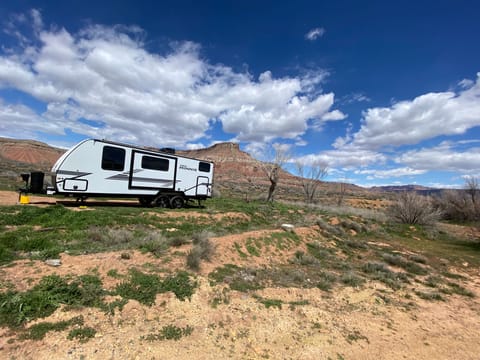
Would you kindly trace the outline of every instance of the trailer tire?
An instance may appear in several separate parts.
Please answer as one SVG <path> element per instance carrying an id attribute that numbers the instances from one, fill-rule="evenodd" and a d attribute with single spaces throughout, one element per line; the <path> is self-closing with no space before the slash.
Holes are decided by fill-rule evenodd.
<path id="1" fill-rule="evenodd" d="M 152 202 L 152 198 L 150 197 L 139 197 L 139 203 L 143 206 L 150 206 Z"/>
<path id="2" fill-rule="evenodd" d="M 170 200 L 170 204 L 171 208 L 175 209 L 179 209 L 183 207 L 185 203 L 185 201 L 183 197 L 179 196 L 173 196 Z"/>
<path id="3" fill-rule="evenodd" d="M 161 196 L 155 199 L 155 205 L 158 207 L 163 208 L 167 208 L 170 204 L 169 198 L 166 196 Z"/>

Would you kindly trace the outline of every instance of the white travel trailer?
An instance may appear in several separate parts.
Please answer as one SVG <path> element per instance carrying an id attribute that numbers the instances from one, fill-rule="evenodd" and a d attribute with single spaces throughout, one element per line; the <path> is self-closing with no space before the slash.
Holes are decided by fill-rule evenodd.
<path id="1" fill-rule="evenodd" d="M 54 186 L 46 189 L 48 194 L 62 194 L 83 200 L 89 197 L 133 197 L 138 198 L 141 204 L 164 207 L 181 208 L 189 200 L 204 200 L 211 197 L 212 193 L 214 164 L 210 162 L 176 155 L 172 149 L 155 150 L 102 140 L 94 139 L 87 139 L 74 146 L 60 157 L 52 168 L 52 181 Z"/>

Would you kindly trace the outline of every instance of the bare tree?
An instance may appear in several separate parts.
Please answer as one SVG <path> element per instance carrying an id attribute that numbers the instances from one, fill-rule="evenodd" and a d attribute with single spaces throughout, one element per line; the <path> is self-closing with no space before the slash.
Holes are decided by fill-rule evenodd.
<path id="1" fill-rule="evenodd" d="M 314 201 L 314 198 L 321 180 L 328 174 L 328 169 L 326 165 L 318 163 L 312 165 L 307 168 L 303 162 L 297 161 L 296 163 L 297 171 L 302 180 L 301 179 L 306 202 L 311 203 Z"/>
<path id="2" fill-rule="evenodd" d="M 477 204 L 477 197 L 480 190 L 478 177 L 470 176 L 465 179 L 465 188 L 467 193 L 470 197 L 474 206 Z"/>
<path id="3" fill-rule="evenodd" d="M 336 195 L 336 202 L 338 206 L 341 206 L 343 204 L 344 200 L 347 190 L 347 184 L 345 181 L 347 180 L 345 180 L 337 183 L 338 189 L 338 191 Z"/>
<path id="4" fill-rule="evenodd" d="M 271 161 L 265 162 L 262 163 L 262 168 L 267 177 L 270 182 L 269 190 L 268 191 L 267 202 L 273 201 L 276 189 L 280 179 L 280 173 L 282 168 L 290 157 L 287 148 L 283 147 L 279 144 L 274 144 L 270 147 L 273 154 L 270 158 Z"/>

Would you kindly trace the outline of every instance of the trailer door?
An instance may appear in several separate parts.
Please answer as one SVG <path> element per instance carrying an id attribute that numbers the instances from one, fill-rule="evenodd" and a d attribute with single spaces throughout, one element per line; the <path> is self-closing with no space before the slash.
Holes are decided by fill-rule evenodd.
<path id="1" fill-rule="evenodd" d="M 177 158 L 161 155 L 153 154 L 136 150 L 133 150 L 132 153 L 129 182 L 129 187 L 139 189 L 175 189 L 176 162 Z"/>
<path id="2" fill-rule="evenodd" d="M 209 178 L 204 176 L 198 176 L 197 179 L 196 190 L 196 194 L 197 196 L 201 196 L 205 195 L 205 196 L 209 195 Z"/>

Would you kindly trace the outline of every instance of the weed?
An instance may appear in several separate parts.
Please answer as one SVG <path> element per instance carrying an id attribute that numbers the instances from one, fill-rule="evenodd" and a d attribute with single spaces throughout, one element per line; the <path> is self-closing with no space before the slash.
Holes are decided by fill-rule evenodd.
<path id="1" fill-rule="evenodd" d="M 170 238 L 169 241 L 169 245 L 175 247 L 179 247 L 187 244 L 190 242 L 186 236 L 175 236 L 177 237 Z"/>
<path id="2" fill-rule="evenodd" d="M 188 273 L 184 271 L 180 271 L 173 275 L 168 276 L 161 282 L 161 292 L 165 292 L 170 291 L 174 293 L 179 300 L 183 301 L 186 299 L 190 299 L 193 294 L 196 287 L 197 283 L 191 281 Z"/>
<path id="3" fill-rule="evenodd" d="M 318 218 L 316 222 L 320 229 L 328 233 L 329 234 L 339 237 L 343 237 L 345 235 L 345 231 L 340 227 L 335 226 L 331 225 L 321 218 Z"/>
<path id="4" fill-rule="evenodd" d="M 212 257 L 215 250 L 215 247 L 207 236 L 207 233 L 202 233 L 202 235 L 195 238 L 193 242 L 194 244 L 193 248 L 188 252 L 186 262 L 187 260 L 187 266 L 191 269 L 197 271 L 199 270 L 201 260 L 205 260 L 210 261 Z"/>
<path id="5" fill-rule="evenodd" d="M 237 266 L 238 265 L 230 264 L 226 264 L 222 267 L 218 267 L 207 276 L 209 277 L 211 286 L 224 282 L 227 282 L 233 278 L 235 274 L 236 274 L 242 269 Z"/>
<path id="6" fill-rule="evenodd" d="M 329 259 L 331 255 L 329 251 L 323 248 L 321 244 L 318 242 L 311 242 L 313 243 L 308 243 L 306 244 L 308 253 L 318 260 L 325 260 Z"/>
<path id="7" fill-rule="evenodd" d="M 395 255 L 386 253 L 381 256 L 387 263 L 391 265 L 400 267 L 410 273 L 418 275 L 425 275 L 429 272 L 423 267 L 417 263 L 406 260 L 405 258 L 399 255 Z"/>
<path id="8" fill-rule="evenodd" d="M 366 249 L 369 247 L 363 242 L 358 240 L 354 240 L 348 239 L 344 241 L 344 244 L 350 248 L 355 249 Z"/>
<path id="9" fill-rule="evenodd" d="M 188 268 L 194 271 L 198 271 L 200 269 L 201 257 L 201 249 L 197 247 L 193 247 L 187 254 L 186 260 L 186 264 Z"/>
<path id="10" fill-rule="evenodd" d="M 80 327 L 82 328 L 73 329 L 70 331 L 67 338 L 70 340 L 77 339 L 82 343 L 86 342 L 95 336 L 96 332 L 97 331 L 93 328 L 89 327 Z"/>
<path id="11" fill-rule="evenodd" d="M 188 273 L 182 271 L 167 277 L 162 281 L 156 274 L 146 274 L 134 269 L 129 272 L 129 279 L 117 285 L 115 293 L 125 298 L 137 300 L 141 303 L 149 306 L 153 305 L 157 294 L 172 291 L 178 299 L 183 300 L 190 298 L 193 293 L 196 284 L 190 281 Z"/>
<path id="12" fill-rule="evenodd" d="M 366 281 L 361 277 L 352 272 L 347 272 L 341 276 L 340 281 L 344 284 L 348 286 L 354 287 L 358 287 L 363 284 Z"/>
<path id="13" fill-rule="evenodd" d="M 401 284 L 404 282 L 408 283 L 408 277 L 404 273 L 391 271 L 384 263 L 374 262 L 366 262 L 362 268 L 364 273 L 368 274 L 372 279 L 377 280 L 382 282 L 391 288 L 396 290 L 401 288 Z"/>
<path id="14" fill-rule="evenodd" d="M 294 310 L 296 306 L 302 306 L 309 305 L 310 302 L 307 300 L 300 300 L 296 301 L 292 301 L 288 302 L 290 310 Z"/>
<path id="15" fill-rule="evenodd" d="M 283 301 L 278 299 L 269 299 L 263 298 L 259 296 L 254 295 L 254 299 L 255 298 L 266 307 L 264 308 L 276 307 L 279 309 L 283 308 L 282 307 Z"/>
<path id="16" fill-rule="evenodd" d="M 349 332 L 346 337 L 347 342 L 351 345 L 353 341 L 365 340 L 368 344 L 369 342 L 369 341 L 367 337 L 359 332 L 358 330 L 354 330 L 353 332 Z"/>
<path id="17" fill-rule="evenodd" d="M 241 249 L 241 247 L 239 243 L 235 242 L 234 245 L 235 248 L 240 257 L 245 259 L 246 258 L 249 256 L 244 252 Z"/>
<path id="18" fill-rule="evenodd" d="M 423 283 L 427 286 L 433 288 L 439 287 L 441 280 L 438 276 L 430 275 L 425 279 Z"/>
<path id="19" fill-rule="evenodd" d="M 26 330 L 26 332 L 19 336 L 20 339 L 24 339 L 39 340 L 43 339 L 48 332 L 53 331 L 59 332 L 65 330 L 70 327 L 76 325 L 84 325 L 84 319 L 81 315 L 66 321 L 62 321 L 54 323 L 48 322 L 44 322 L 33 325 Z"/>
<path id="20" fill-rule="evenodd" d="M 40 282 L 31 289 L 25 292 L 21 292 L 9 291 L 5 293 L 0 293 L 0 324 L 11 327 L 15 327 L 33 319 L 46 317 L 50 315 L 62 304 L 73 306 L 93 306 L 102 307 L 104 292 L 101 281 L 98 277 L 91 275 L 84 275 L 70 282 L 63 278 L 57 275 L 51 275 L 43 277 Z"/>
<path id="21" fill-rule="evenodd" d="M 429 292 L 421 291 L 417 290 L 416 292 L 415 290 L 415 294 L 422 299 L 426 300 L 430 300 L 444 301 L 444 299 L 441 294 L 435 291 L 433 292 Z"/>
<path id="22" fill-rule="evenodd" d="M 250 255 L 259 257 L 260 255 L 259 249 L 257 248 L 255 244 L 251 238 L 248 238 L 246 242 L 245 247 L 247 251 Z"/>
<path id="23" fill-rule="evenodd" d="M 193 330 L 193 326 L 187 326 L 183 328 L 172 325 L 163 326 L 159 333 L 155 334 L 150 334 L 141 338 L 148 341 L 167 340 L 173 340 L 178 341 L 184 336 L 188 336 L 192 334 Z"/>
<path id="24" fill-rule="evenodd" d="M 337 278 L 335 274 L 330 272 L 322 271 L 319 274 L 319 279 L 316 286 L 320 289 L 324 291 L 328 291 L 331 289 Z"/>
<path id="25" fill-rule="evenodd" d="M 428 260 L 425 256 L 418 254 L 413 254 L 408 256 L 408 259 L 414 262 L 422 264 L 426 264 Z"/>
<path id="26" fill-rule="evenodd" d="M 221 291 L 217 289 L 214 290 L 214 296 L 211 302 L 210 303 L 213 308 L 217 308 L 218 305 L 223 304 L 228 304 L 230 301 L 229 289 L 225 287 L 221 289 Z"/>
<path id="27" fill-rule="evenodd" d="M 309 254 L 305 254 L 303 251 L 299 250 L 295 252 L 294 256 L 291 260 L 290 258 L 290 263 L 294 264 L 305 265 L 317 265 L 319 264 L 319 260 Z"/>
<path id="28" fill-rule="evenodd" d="M 447 283 L 447 284 L 450 288 L 452 292 L 458 295 L 474 298 L 472 297 L 475 297 L 475 294 L 471 291 L 456 283 L 450 282 Z"/>
<path id="29" fill-rule="evenodd" d="M 117 269 L 110 269 L 109 271 L 108 269 L 107 276 L 117 279 L 119 279 L 123 277 L 121 274 L 119 274 Z"/>

